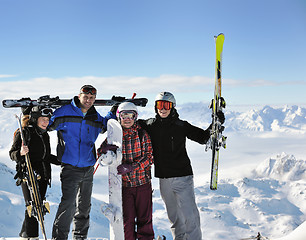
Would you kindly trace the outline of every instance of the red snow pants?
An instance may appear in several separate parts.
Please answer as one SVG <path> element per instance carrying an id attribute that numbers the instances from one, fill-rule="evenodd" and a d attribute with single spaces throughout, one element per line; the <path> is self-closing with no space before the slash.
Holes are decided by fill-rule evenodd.
<path id="1" fill-rule="evenodd" d="M 152 220 L 152 188 L 151 183 L 149 183 L 136 187 L 122 187 L 123 211 L 124 228 L 125 240 L 137 240 L 135 239 L 144 240 L 150 240 L 154 239 L 154 234 Z"/>

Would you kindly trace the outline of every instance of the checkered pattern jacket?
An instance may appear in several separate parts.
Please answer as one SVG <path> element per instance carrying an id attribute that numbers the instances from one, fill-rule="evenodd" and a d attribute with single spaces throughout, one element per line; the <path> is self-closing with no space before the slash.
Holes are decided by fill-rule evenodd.
<path id="1" fill-rule="evenodd" d="M 126 174 L 122 175 L 122 185 L 125 187 L 135 187 L 151 182 L 151 166 L 153 163 L 153 151 L 151 141 L 149 136 L 147 132 L 138 125 L 136 122 L 131 128 L 127 129 L 123 129 L 123 135 L 122 150 L 123 156 L 122 163 L 132 164 L 134 170 Z"/>

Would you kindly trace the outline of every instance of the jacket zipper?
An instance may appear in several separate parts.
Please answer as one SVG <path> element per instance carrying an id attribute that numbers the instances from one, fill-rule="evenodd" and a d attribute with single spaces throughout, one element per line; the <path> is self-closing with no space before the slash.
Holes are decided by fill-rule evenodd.
<path id="1" fill-rule="evenodd" d="M 175 137 L 171 136 L 171 144 L 172 152 L 174 152 L 174 138 Z"/>

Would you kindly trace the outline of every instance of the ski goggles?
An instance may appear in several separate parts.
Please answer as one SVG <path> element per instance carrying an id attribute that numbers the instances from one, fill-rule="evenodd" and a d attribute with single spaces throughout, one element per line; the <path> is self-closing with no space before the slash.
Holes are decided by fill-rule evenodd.
<path id="1" fill-rule="evenodd" d="M 120 119 L 123 120 L 129 119 L 130 120 L 135 120 L 137 118 L 137 114 L 133 111 L 121 111 L 119 114 Z"/>
<path id="2" fill-rule="evenodd" d="M 156 108 L 159 110 L 166 109 L 164 110 L 169 110 L 173 107 L 173 103 L 168 101 L 167 101 L 160 100 L 156 101 Z"/>
<path id="3" fill-rule="evenodd" d="M 90 86 L 86 86 L 80 89 L 80 94 L 83 94 L 81 93 L 85 94 L 89 94 L 89 93 L 93 95 L 96 95 L 97 93 L 97 91 L 94 87 Z"/>
<path id="4" fill-rule="evenodd" d="M 41 116 L 46 117 L 51 117 L 53 113 L 53 110 L 50 108 L 45 108 L 40 111 L 41 115 Z"/>

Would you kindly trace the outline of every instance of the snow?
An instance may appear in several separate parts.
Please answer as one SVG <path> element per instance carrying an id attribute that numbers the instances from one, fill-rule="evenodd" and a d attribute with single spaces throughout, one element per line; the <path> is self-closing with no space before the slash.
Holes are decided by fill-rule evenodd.
<path id="1" fill-rule="evenodd" d="M 276 239 L 274 240 L 305 240 L 306 232 L 306 221 L 302 224 L 291 233 L 284 237 Z"/>
<path id="2" fill-rule="evenodd" d="M 196 200 L 200 211 L 203 239 L 225 240 L 248 238 L 254 236 L 258 233 L 273 240 L 293 240 L 305 239 L 306 227 L 306 124 L 306 109 L 300 106 L 284 106 L 280 107 L 264 106 L 256 109 L 251 106 L 236 108 L 228 106 L 225 113 L 226 119 L 226 129 L 224 133 L 228 138 L 227 143 L 227 149 L 220 149 L 219 180 L 218 190 L 212 192 L 209 188 L 211 152 L 205 152 L 203 146 L 190 141 L 187 142 L 187 149 L 192 162 L 194 172 Z M 15 163 L 9 159 L 8 152 L 12 142 L 13 133 L 17 127 L 14 115 L 20 109 L 8 109 L 0 108 L 0 179 L 0 239 L 17 239 L 24 215 L 24 204 L 21 189 L 15 186 L 14 176 L 15 172 Z M 109 239 L 109 226 L 108 221 L 100 212 L 101 201 L 108 201 L 108 191 L 107 168 L 100 167 L 94 177 L 94 182 L 89 239 Z M 170 225 L 160 193 L 157 179 L 153 177 L 153 216 L 155 235 L 164 235 L 171 240 Z M 207 103 L 200 102 L 181 105 L 177 107 L 181 118 L 186 120 L 195 125 L 205 128 L 209 125 L 211 114 Z M 47 199 L 51 207 L 51 213 L 45 216 L 47 235 L 51 239 L 52 225 L 61 195 L 59 178 L 60 168 L 54 165 L 52 175 L 52 187 L 47 190 Z M 140 109 L 140 118 L 153 117 L 152 106 Z M 55 153 L 56 139 L 56 132 L 50 132 L 53 153 Z M 100 107 L 99 111 L 103 114 L 109 109 Z"/>

